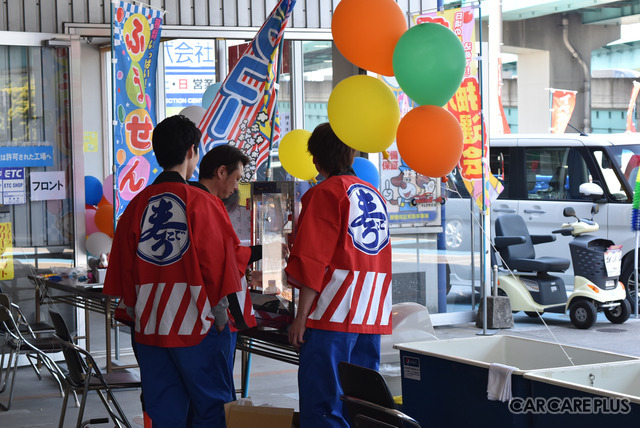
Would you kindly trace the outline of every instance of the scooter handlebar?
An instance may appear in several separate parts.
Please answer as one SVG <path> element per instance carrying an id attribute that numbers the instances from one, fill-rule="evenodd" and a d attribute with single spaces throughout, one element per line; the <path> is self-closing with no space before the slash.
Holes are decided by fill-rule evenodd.
<path id="1" fill-rule="evenodd" d="M 560 234 L 564 236 L 568 236 L 572 235 L 574 229 L 571 227 L 569 228 L 565 228 L 554 230 L 553 229 L 552 233 L 556 233 Z"/>

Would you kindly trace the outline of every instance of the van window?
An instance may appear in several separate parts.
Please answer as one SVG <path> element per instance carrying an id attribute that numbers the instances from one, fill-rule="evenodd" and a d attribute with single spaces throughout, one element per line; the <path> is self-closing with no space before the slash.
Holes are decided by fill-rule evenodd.
<path id="1" fill-rule="evenodd" d="M 509 177 L 509 171 L 512 160 L 510 156 L 510 150 L 507 148 L 501 148 L 498 147 L 490 149 L 490 167 L 491 173 L 504 185 L 504 189 L 497 198 L 500 199 L 509 199 L 510 190 L 509 185 L 510 182 Z"/>
<path id="2" fill-rule="evenodd" d="M 579 186 L 584 183 L 591 182 L 592 178 L 582 153 L 577 148 L 526 148 L 525 153 L 527 199 L 566 200 L 578 200 L 582 199 L 579 193 Z"/>
<path id="3" fill-rule="evenodd" d="M 618 177 L 614 168 L 614 163 L 609 157 L 607 153 L 603 150 L 594 150 L 593 154 L 596 161 L 602 172 L 606 185 L 613 200 L 621 202 L 630 202 L 630 197 L 627 193 L 623 184 Z M 619 147 L 614 147 L 612 151 L 616 158 L 613 160 L 621 166 L 623 173 L 628 180 L 635 182 L 635 177 L 637 174 L 637 156 L 633 151 Z"/>

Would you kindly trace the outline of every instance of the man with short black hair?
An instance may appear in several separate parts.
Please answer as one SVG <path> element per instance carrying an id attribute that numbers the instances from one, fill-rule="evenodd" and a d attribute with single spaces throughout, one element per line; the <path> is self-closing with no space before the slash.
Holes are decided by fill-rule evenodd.
<path id="1" fill-rule="evenodd" d="M 221 201 L 206 196 L 203 191 L 188 185 L 186 180 L 192 176 L 198 162 L 198 149 L 201 133 L 193 122 L 184 116 L 179 115 L 166 118 L 154 128 L 152 140 L 154 153 L 163 171 L 154 182 L 139 193 L 129 204 L 119 220 L 114 239 L 103 293 L 119 297 L 135 327 L 135 338 L 144 394 L 145 408 L 155 427 L 169 427 L 186 426 L 188 408 L 193 410 L 192 427 L 225 426 L 224 403 L 231 400 L 231 382 L 226 362 L 230 337 L 225 310 L 213 315 L 212 310 L 224 297 L 241 289 L 241 277 L 245 271 L 240 269 L 235 250 L 239 242 Z"/>
<path id="2" fill-rule="evenodd" d="M 228 201 L 230 197 L 238 188 L 238 184 L 243 176 L 244 168 L 251 160 L 241 150 L 228 144 L 222 144 L 214 147 L 204 155 L 200 163 L 198 183 L 190 180 L 189 184 L 198 187 L 223 200 L 223 202 Z M 232 381 L 232 395 L 235 400 L 235 388 L 233 384 L 234 357 L 238 331 L 257 326 L 254 314 L 246 277 L 242 277 L 242 291 L 228 296 L 228 301 L 222 301 L 221 305 L 228 306 L 230 314 L 229 321 L 231 336 L 228 363 Z M 262 258 L 262 245 L 250 246 L 252 247 L 239 246 L 236 250 L 239 260 L 248 260 L 248 265 Z"/>

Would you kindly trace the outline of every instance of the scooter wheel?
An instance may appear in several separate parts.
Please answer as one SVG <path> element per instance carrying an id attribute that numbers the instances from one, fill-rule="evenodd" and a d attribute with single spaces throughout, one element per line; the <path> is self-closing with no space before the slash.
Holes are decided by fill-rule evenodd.
<path id="1" fill-rule="evenodd" d="M 614 308 L 609 309 L 605 311 L 605 315 L 608 320 L 613 323 L 617 324 L 621 324 L 628 320 L 630 316 L 631 312 L 631 305 L 627 299 L 620 300 L 620 305 Z"/>
<path id="2" fill-rule="evenodd" d="M 597 316 L 597 309 L 591 301 L 587 300 L 578 300 L 571 305 L 570 310 L 570 318 L 573 325 L 579 329 L 589 329 L 595 324 Z"/>

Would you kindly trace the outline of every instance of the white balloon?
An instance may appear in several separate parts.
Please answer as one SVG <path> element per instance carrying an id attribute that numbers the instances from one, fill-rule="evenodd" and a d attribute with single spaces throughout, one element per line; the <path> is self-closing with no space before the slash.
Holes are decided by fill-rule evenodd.
<path id="1" fill-rule="evenodd" d="M 204 108 L 200 106 L 188 106 L 181 110 L 180 114 L 188 118 L 195 123 L 196 126 L 198 126 L 202 120 L 206 112 Z"/>
<path id="2" fill-rule="evenodd" d="M 86 244 L 86 248 L 89 253 L 94 256 L 98 257 L 102 254 L 107 254 L 111 251 L 112 239 L 108 235 L 102 232 L 95 232 L 87 237 Z"/>

